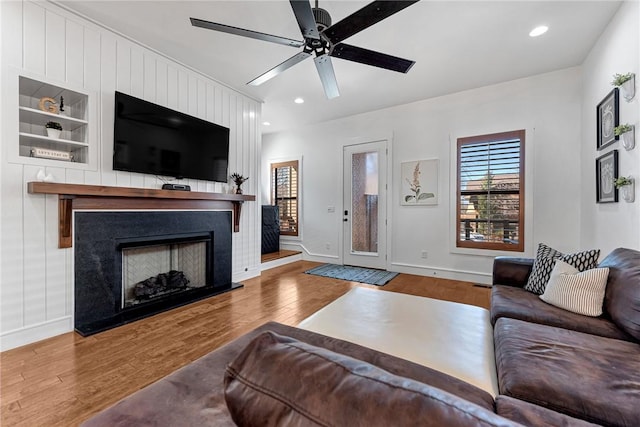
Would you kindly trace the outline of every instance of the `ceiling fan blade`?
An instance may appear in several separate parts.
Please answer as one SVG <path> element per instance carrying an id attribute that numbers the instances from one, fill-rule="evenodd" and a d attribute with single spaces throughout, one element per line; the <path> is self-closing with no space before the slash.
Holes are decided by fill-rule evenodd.
<path id="1" fill-rule="evenodd" d="M 267 81 L 300 62 L 310 57 L 312 55 L 309 53 L 301 52 L 283 62 L 277 66 L 257 77 L 251 81 L 247 83 L 248 85 L 257 86 Z"/>
<path id="2" fill-rule="evenodd" d="M 331 99 L 339 96 L 339 92 L 337 82 L 331 60 L 330 56 L 327 53 L 314 58 L 317 70 L 319 75 L 327 98 Z"/>
<path id="3" fill-rule="evenodd" d="M 343 43 L 335 45 L 330 55 L 334 57 L 386 69 L 403 73 L 407 73 L 411 67 L 415 64 L 415 61 L 405 59 L 374 51 Z"/>
<path id="4" fill-rule="evenodd" d="M 334 45 L 392 15 L 415 3 L 420 0 L 402 0 L 398 1 L 384 0 L 378 0 L 371 3 L 333 25 L 322 32 Z"/>
<path id="5" fill-rule="evenodd" d="M 309 1 L 307 0 L 290 0 L 290 3 L 299 26 L 302 34 L 306 38 L 317 39 L 319 41 L 320 37 Z"/>
<path id="6" fill-rule="evenodd" d="M 235 27 L 194 18 L 190 18 L 192 25 L 198 27 L 246 37 L 293 47 L 300 47 L 304 45 L 304 42 L 287 38 Z"/>

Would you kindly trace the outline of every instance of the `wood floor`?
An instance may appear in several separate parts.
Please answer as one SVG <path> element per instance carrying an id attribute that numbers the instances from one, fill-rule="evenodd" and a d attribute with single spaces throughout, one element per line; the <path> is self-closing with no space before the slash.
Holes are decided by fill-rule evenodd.
<path id="1" fill-rule="evenodd" d="M 269 320 L 294 325 L 354 287 L 359 286 L 461 302 L 489 308 L 489 289 L 475 286 L 469 283 L 401 274 L 382 288 L 304 274 L 305 270 L 315 267 L 318 263 L 300 261 L 263 272 L 262 277 L 246 280 L 244 288 L 220 295 L 86 338 L 69 333 L 0 354 L 1 370 L 1 426 L 74 426 L 121 399 Z"/>

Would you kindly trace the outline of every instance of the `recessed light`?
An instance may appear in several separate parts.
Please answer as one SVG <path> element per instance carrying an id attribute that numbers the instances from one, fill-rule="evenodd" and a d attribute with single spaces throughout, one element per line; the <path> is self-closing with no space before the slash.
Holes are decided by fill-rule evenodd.
<path id="1" fill-rule="evenodd" d="M 533 29 L 529 34 L 530 37 L 536 37 L 541 35 L 547 32 L 549 27 L 542 25 Z"/>
<path id="2" fill-rule="evenodd" d="M 271 124 L 270 122 L 266 121 L 265 120 L 262 124 L 265 126 L 270 126 Z"/>
<path id="3" fill-rule="evenodd" d="M 295 103 L 300 104 L 304 103 L 304 99 L 303 99 L 300 97 L 299 97 L 295 99 L 294 100 Z"/>

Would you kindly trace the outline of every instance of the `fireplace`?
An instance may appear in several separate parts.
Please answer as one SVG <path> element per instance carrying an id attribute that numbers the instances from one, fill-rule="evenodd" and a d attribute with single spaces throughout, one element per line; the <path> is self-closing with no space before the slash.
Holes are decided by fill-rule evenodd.
<path id="1" fill-rule="evenodd" d="M 156 301 L 160 298 L 171 297 L 180 292 L 184 292 L 212 285 L 211 247 L 212 237 L 210 233 L 191 233 L 189 234 L 155 236 L 142 238 L 124 239 L 118 241 L 118 249 L 121 253 L 122 267 L 122 309 L 134 307 L 138 305 Z"/>
<path id="2" fill-rule="evenodd" d="M 243 286 L 231 282 L 231 212 L 221 211 L 172 211 L 82 212 L 75 212 L 75 252 L 75 329 L 84 336 L 89 335 L 182 305 Z"/>

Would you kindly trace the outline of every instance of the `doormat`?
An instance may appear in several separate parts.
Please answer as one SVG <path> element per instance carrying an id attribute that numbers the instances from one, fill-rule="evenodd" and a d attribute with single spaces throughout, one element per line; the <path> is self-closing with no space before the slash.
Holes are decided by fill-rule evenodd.
<path id="1" fill-rule="evenodd" d="M 381 270 L 358 267 L 332 264 L 325 264 L 307 271 L 304 273 L 315 275 L 374 285 L 383 286 L 398 275 L 398 273 Z"/>

